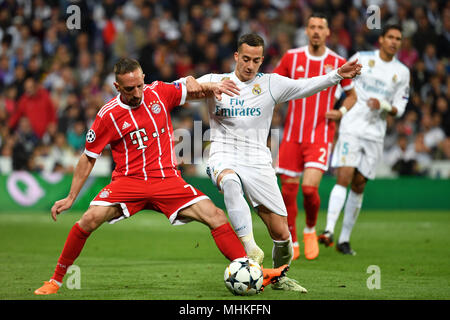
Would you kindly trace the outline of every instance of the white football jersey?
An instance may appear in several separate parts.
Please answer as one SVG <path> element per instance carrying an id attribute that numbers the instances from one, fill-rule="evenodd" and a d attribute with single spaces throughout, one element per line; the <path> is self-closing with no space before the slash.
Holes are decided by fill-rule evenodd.
<path id="1" fill-rule="evenodd" d="M 385 100 L 398 110 L 396 117 L 402 117 L 409 97 L 409 91 L 410 73 L 407 67 L 394 57 L 390 62 L 386 62 L 381 59 L 379 55 L 379 50 L 358 52 L 348 60 L 350 61 L 357 59 L 362 66 L 361 75 L 357 76 L 353 81 L 357 96 L 357 100 L 354 106 L 345 114 L 340 123 L 339 133 L 349 134 L 366 139 L 383 142 L 386 130 L 386 119 L 387 113 L 379 110 L 372 110 L 368 107 L 367 102 L 370 98 L 376 98 L 379 100 Z"/>
<path id="2" fill-rule="evenodd" d="M 222 152 L 226 158 L 231 158 L 238 163 L 257 165 L 266 165 L 272 162 L 271 152 L 267 146 L 267 141 L 275 105 L 284 102 L 309 96 L 338 83 L 343 78 L 337 74 L 337 70 L 334 70 L 325 75 L 313 78 L 295 80 L 273 73 L 269 74 L 259 73 L 253 79 L 246 82 L 241 82 L 234 72 L 226 74 L 207 74 L 196 80 L 201 83 L 208 82 L 219 82 L 226 78 L 232 79 L 240 90 L 240 95 L 231 97 L 223 93 L 221 102 L 213 98 L 206 99 L 209 110 L 211 132 L 210 137 L 211 143 L 210 156 Z"/>

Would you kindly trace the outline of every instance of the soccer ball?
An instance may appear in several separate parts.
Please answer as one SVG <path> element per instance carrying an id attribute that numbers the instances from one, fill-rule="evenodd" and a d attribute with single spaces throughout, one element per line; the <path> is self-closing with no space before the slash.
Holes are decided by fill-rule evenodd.
<path id="1" fill-rule="evenodd" d="M 246 258 L 239 258 L 234 260 L 229 264 L 225 270 L 224 276 L 224 280 L 225 284 L 229 291 L 235 295 L 240 295 L 245 296 L 254 295 L 261 292 L 263 281 L 263 273 L 261 267 L 254 261 L 250 259 Z"/>

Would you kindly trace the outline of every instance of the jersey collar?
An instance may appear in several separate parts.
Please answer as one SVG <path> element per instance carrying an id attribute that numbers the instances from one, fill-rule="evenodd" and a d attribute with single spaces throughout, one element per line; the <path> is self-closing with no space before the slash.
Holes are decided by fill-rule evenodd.
<path id="1" fill-rule="evenodd" d="M 122 102 L 120 98 L 121 94 L 119 93 L 116 98 L 116 100 L 119 106 L 125 109 L 130 110 L 137 109 L 140 105 L 142 105 L 144 98 L 143 96 L 142 99 L 139 105 L 139 106 L 135 107 L 130 106 Z"/>
<path id="2" fill-rule="evenodd" d="M 325 51 L 323 55 L 319 56 L 314 56 L 309 53 L 309 46 L 306 46 L 305 51 L 305 53 L 308 59 L 313 60 L 318 60 L 318 61 L 322 60 L 328 55 L 329 51 L 328 47 L 325 47 Z"/>

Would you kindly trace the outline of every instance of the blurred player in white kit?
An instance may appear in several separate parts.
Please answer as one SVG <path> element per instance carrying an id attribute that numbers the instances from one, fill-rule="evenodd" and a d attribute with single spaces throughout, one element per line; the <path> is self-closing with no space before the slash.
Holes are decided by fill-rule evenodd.
<path id="1" fill-rule="evenodd" d="M 368 180 L 375 178 L 377 163 L 382 160 L 383 143 L 386 130 L 386 118 L 388 114 L 398 118 L 403 115 L 409 96 L 410 73 L 408 68 L 398 60 L 395 56 L 401 46 L 402 36 L 402 28 L 397 25 L 388 25 L 383 30 L 379 38 L 380 50 L 357 52 L 349 61 L 357 60 L 362 64 L 363 68 L 360 76 L 356 77 L 353 81 L 357 95 L 357 101 L 351 110 L 344 115 L 340 123 L 339 136 L 333 152 L 331 166 L 337 168 L 337 182 L 331 191 L 328 206 L 326 230 L 319 236 L 319 242 L 327 246 L 333 245 L 333 235 L 335 226 L 341 211 L 344 207 L 344 217 L 342 229 L 336 248 L 340 252 L 344 254 L 355 255 L 350 245 L 350 235 L 359 214 L 362 205 L 364 189 Z M 347 185 L 351 186 L 347 199 Z"/>

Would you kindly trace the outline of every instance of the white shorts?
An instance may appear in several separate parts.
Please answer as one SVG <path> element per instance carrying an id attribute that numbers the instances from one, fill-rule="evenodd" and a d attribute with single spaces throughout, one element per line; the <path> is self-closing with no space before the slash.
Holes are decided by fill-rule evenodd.
<path id="1" fill-rule="evenodd" d="M 217 154 L 217 153 L 209 159 L 208 163 L 207 172 L 216 187 L 220 188 L 217 184 L 217 178 L 224 169 L 232 169 L 239 177 L 242 183 L 245 194 L 253 207 L 256 207 L 262 205 L 274 213 L 283 216 L 287 216 L 287 211 L 278 185 L 275 171 L 273 167 L 269 164 L 265 166 L 258 166 L 258 167 L 239 164 L 229 160 L 226 156 Z"/>
<path id="2" fill-rule="evenodd" d="M 334 167 L 352 167 L 357 168 L 360 173 L 365 177 L 369 179 L 375 179 L 377 163 L 382 159 L 383 145 L 384 143 L 365 139 L 346 134 L 340 134 L 333 152 L 331 166 Z"/>

